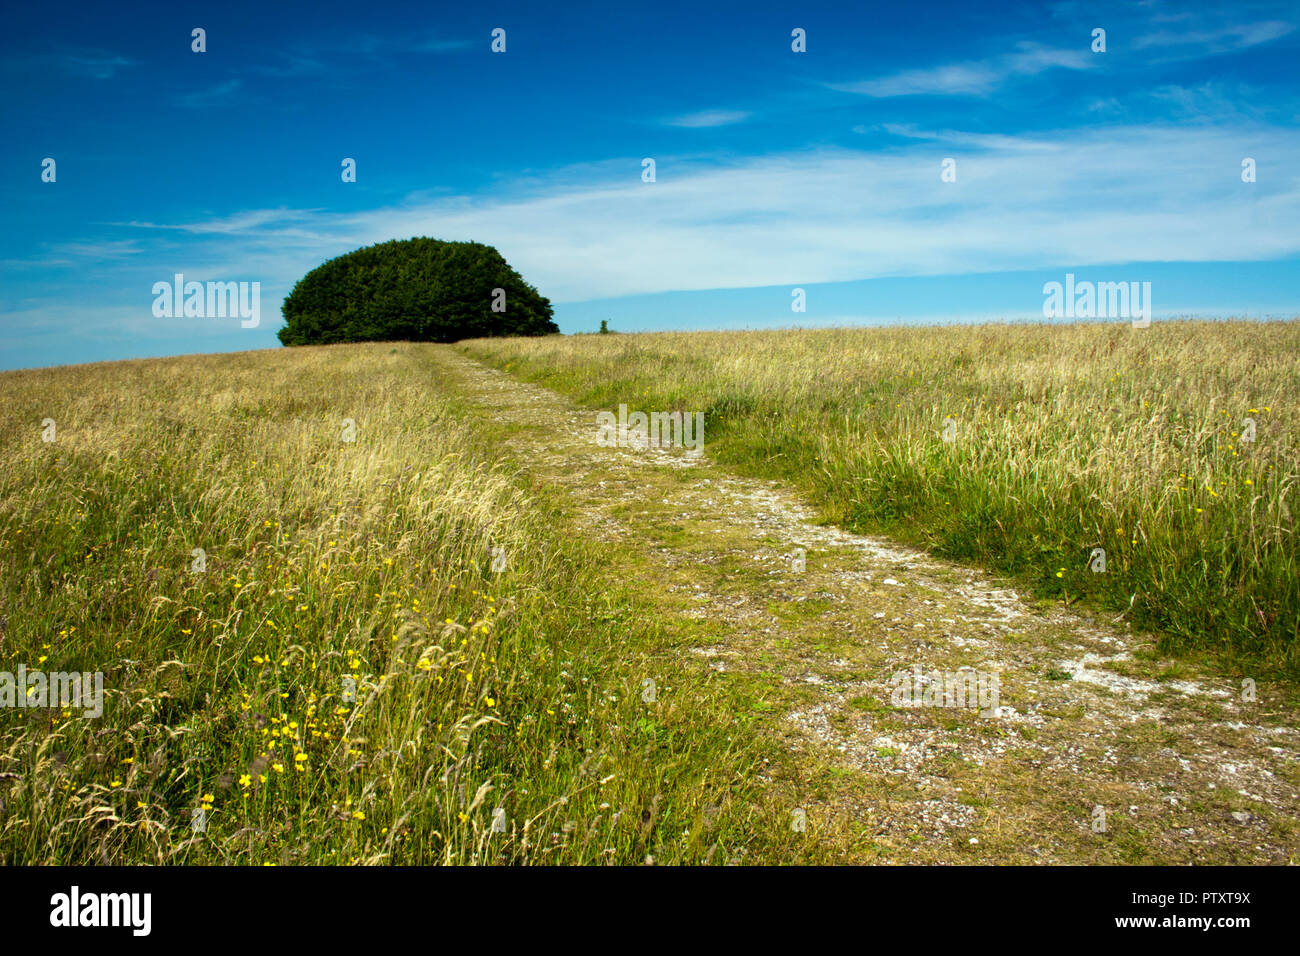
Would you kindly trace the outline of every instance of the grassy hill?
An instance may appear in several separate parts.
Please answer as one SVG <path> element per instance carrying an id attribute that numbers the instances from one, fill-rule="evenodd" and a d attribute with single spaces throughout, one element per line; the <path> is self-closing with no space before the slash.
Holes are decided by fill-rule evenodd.
<path id="1" fill-rule="evenodd" d="M 993 327 L 680 334 L 328 346 L 0 373 L 0 671 L 101 673 L 103 715 L 74 707 L 0 706 L 0 859 L 7 863 L 301 863 L 1294 862 L 1300 849 L 1300 777 L 1281 742 L 1297 727 L 1297 558 L 1292 513 L 1296 482 L 1300 324 L 1180 323 L 1151 326 Z M 704 413 L 704 456 L 600 446 L 596 412 L 618 408 Z M 1002 707 L 990 712 L 899 704 L 890 675 L 939 669 L 999 681 Z M 1036 594 L 1028 606 L 989 571 Z M 1095 548 L 1106 550 L 1105 572 L 1090 570 Z"/>
<path id="2" fill-rule="evenodd" d="M 1209 653 L 1240 674 L 1300 674 L 1300 561 L 1295 522 L 1300 465 L 1300 322 L 1176 322 L 1135 330 L 1126 324 L 993 326 L 694 333 L 479 341 L 463 344 L 467 353 L 602 409 L 633 399 L 645 410 L 704 411 L 710 456 L 747 474 L 791 481 L 820 506 L 826 519 L 853 530 L 881 533 L 1010 575 L 1042 597 L 1087 602 L 1159 632 L 1163 652 Z M 1090 570 L 1097 548 L 1105 550 L 1105 573 Z M 1251 418 L 1253 440 L 1241 440 Z"/>
<path id="3" fill-rule="evenodd" d="M 640 687 L 663 634 L 612 573 L 609 555 L 569 530 L 541 490 L 515 474 L 473 417 L 457 406 L 432 346 L 357 345 L 89 365 L 0 374 L 0 670 L 104 672 L 104 716 L 87 720 L 79 709 L 0 709 L 0 859 L 7 863 L 642 862 L 702 859 L 719 838 L 755 846 L 751 765 L 757 758 L 719 705 L 688 682 L 648 721 Z"/>

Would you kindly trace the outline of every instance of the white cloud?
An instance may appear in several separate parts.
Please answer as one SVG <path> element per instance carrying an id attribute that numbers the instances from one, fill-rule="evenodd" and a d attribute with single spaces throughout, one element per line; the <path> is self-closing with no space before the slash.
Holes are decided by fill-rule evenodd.
<path id="1" fill-rule="evenodd" d="M 980 61 L 944 65 L 905 71 L 886 76 L 853 83 L 827 84 L 830 88 L 840 91 L 882 98 L 912 95 L 967 95 L 984 96 L 994 91 L 1010 79 L 1035 75 L 1052 68 L 1085 69 L 1093 65 L 1089 49 L 1053 49 L 1030 43 L 1021 43 L 1016 52 Z"/>
<path id="2" fill-rule="evenodd" d="M 932 94 L 947 95 L 961 94 L 982 95 L 989 92 L 997 86 L 1001 78 L 1000 74 L 991 67 L 983 64 L 958 64 L 905 71 L 881 78 L 852 83 L 828 84 L 831 88 L 839 91 L 877 97 Z"/>
<path id="3" fill-rule="evenodd" d="M 668 125 L 690 128 L 716 127 L 736 124 L 747 120 L 752 114 L 747 111 L 718 110 L 696 112 L 675 117 L 666 121 Z"/>
<path id="4" fill-rule="evenodd" d="M 114 241 L 71 243 L 56 244 L 50 247 L 50 254 L 58 256 L 65 256 L 77 259 L 119 260 L 141 254 L 142 250 L 139 241 L 134 239 Z"/>
<path id="5" fill-rule="evenodd" d="M 482 197 L 422 198 L 399 207 L 352 213 L 256 210 L 209 223 L 179 226 L 197 234 L 185 251 L 186 272 L 203 268 L 207 276 L 258 279 L 285 292 L 304 272 L 332 256 L 379 241 L 420 235 L 482 241 L 496 246 L 521 273 L 557 302 L 666 291 L 844 281 L 894 275 L 954 274 L 1137 261 L 1260 260 L 1300 254 L 1300 182 L 1286 159 L 1300 153 L 1300 131 L 1261 127 L 1208 129 L 1133 127 L 1037 134 L 1030 140 L 975 137 L 981 151 L 967 154 L 923 141 L 894 154 L 822 149 L 721 164 L 659 157 L 657 183 L 642 183 L 637 159 L 592 165 Z M 1240 159 L 1249 154 L 1268 172 L 1255 185 L 1240 182 Z M 940 159 L 957 158 L 958 182 L 940 182 Z"/>
<path id="6" fill-rule="evenodd" d="M 1196 46 L 1208 53 L 1222 53 L 1248 48 L 1277 39 L 1294 31 L 1295 25 L 1281 20 L 1270 20 L 1261 22 L 1237 24 L 1216 29 L 1177 31 L 1161 30 L 1135 37 L 1132 46 L 1136 49 L 1156 47 Z"/>
<path id="7" fill-rule="evenodd" d="M 281 207 L 276 209 L 253 210 L 193 223 L 163 224 L 144 221 L 133 221 L 115 224 L 148 229 L 172 230 L 196 234 L 228 234 L 233 235 L 254 233 L 261 227 L 272 224 L 309 218 L 314 210 L 292 210 Z"/>
<path id="8" fill-rule="evenodd" d="M 886 123 L 874 128 L 900 137 L 939 142 L 982 149 L 999 149 L 1011 151 L 1054 151 L 1060 148 L 1059 142 L 1022 136 L 976 133 L 951 130 L 924 130 L 912 124 Z M 865 127 L 854 127 L 855 132 L 865 133 L 870 131 Z"/>

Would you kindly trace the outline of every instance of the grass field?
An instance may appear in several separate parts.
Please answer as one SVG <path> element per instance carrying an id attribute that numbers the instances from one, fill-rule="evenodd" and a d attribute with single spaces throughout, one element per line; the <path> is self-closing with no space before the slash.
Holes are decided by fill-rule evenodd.
<path id="1" fill-rule="evenodd" d="M 731 862 L 1294 862 L 1296 769 L 1276 743 L 1294 732 L 1299 577 L 1294 533 L 1300 324 L 1154 324 L 1150 327 L 993 327 L 605 336 L 330 346 L 67 367 L 0 374 L 0 678 L 18 671 L 103 673 L 103 715 L 90 720 L 76 707 L 0 706 L 0 861 L 10 864 L 726 863 Z M 997 669 L 1011 717 L 893 706 L 884 682 L 910 666 Z M 595 412 L 617 409 L 704 412 L 705 457 L 695 462 L 597 446 Z M 777 485 L 791 485 L 830 522 L 916 544 L 956 560 L 945 568 L 809 534 Z M 1032 587 L 1047 610 L 998 611 L 999 585 L 974 579 L 979 564 Z M 1076 600 L 1125 620 L 1110 633 L 1060 612 Z M 1268 678 L 1247 703 L 1224 674 Z M 1203 660 L 1171 663 L 1146 650 L 1148 628 L 1164 650 Z M 1111 808 L 1112 829 L 1099 836 L 1088 820 L 1097 807 Z M 791 572 L 787 551 L 806 541 L 807 567 Z M 1094 548 L 1106 549 L 1105 573 L 1088 570 Z M 549 384 L 581 405 L 518 381 Z"/>
<path id="2" fill-rule="evenodd" d="M 1296 675 L 1300 668 L 1300 572 L 1293 515 L 1300 464 L 1300 323 L 1176 322 L 1136 330 L 1126 324 L 993 326 L 587 336 L 475 341 L 460 345 L 468 354 L 569 395 L 592 409 L 703 412 L 709 456 L 751 475 L 784 479 L 799 485 L 831 521 L 855 530 L 881 533 L 1010 575 L 1042 597 L 1081 600 L 1158 632 L 1162 651 L 1209 656 L 1234 673 Z M 1089 569 L 1097 548 L 1105 551 L 1105 573 Z M 1254 441 L 1242 441 L 1248 417 L 1255 422 Z"/>
<path id="3" fill-rule="evenodd" d="M 0 376 L 0 457 L 0 670 L 104 672 L 104 716 L 94 721 L 73 710 L 0 709 L 0 859 L 9 864 L 492 862 L 723 862 L 734 847 L 762 857 L 773 842 L 753 792 L 754 741 L 707 689 L 662 661 L 655 670 L 675 694 L 648 719 L 640 683 L 665 636 L 608 569 L 619 561 L 569 530 L 545 497 L 499 461 L 491 440 L 441 388 L 432 346 L 369 345 L 165 359 L 9 373 Z"/>

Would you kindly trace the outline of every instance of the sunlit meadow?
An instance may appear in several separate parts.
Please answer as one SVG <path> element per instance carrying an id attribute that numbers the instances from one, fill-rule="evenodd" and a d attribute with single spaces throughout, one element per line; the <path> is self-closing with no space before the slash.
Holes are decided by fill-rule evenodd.
<path id="1" fill-rule="evenodd" d="M 707 453 L 750 474 L 793 481 L 821 506 L 826 519 L 860 531 L 883 533 L 1008 574 L 1043 598 L 1086 602 L 1153 633 L 1161 651 L 1208 654 L 1226 668 L 1246 672 L 1300 672 L 1300 575 L 1294 517 L 1300 457 L 1300 322 L 1160 322 L 1142 330 L 1127 323 L 597 335 L 462 343 L 467 353 L 570 394 L 592 408 L 632 407 L 704 412 Z M 1105 572 L 1092 570 L 1096 548 L 1106 552 Z"/>
<path id="2" fill-rule="evenodd" d="M 165 359 L 8 373 L 1 375 L 3 472 L 0 482 L 0 669 L 103 671 L 106 699 L 100 720 L 70 710 L 0 709 L 0 859 L 7 863 L 417 863 L 725 861 L 734 849 L 755 844 L 745 736 L 715 702 L 685 683 L 650 715 L 637 695 L 656 636 L 631 599 L 591 570 L 608 564 L 496 457 L 495 450 L 440 390 L 428 346 L 384 344 Z M 671 684 L 669 664 L 653 671 Z"/>

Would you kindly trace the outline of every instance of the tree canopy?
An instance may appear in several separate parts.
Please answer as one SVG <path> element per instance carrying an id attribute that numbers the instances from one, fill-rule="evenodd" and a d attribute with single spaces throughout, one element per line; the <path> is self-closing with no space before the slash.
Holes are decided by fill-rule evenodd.
<path id="1" fill-rule="evenodd" d="M 359 249 L 323 263 L 299 280 L 281 308 L 286 324 L 277 334 L 282 343 L 289 346 L 382 340 L 450 342 L 465 338 L 497 336 L 532 336 L 558 333 L 550 302 L 512 268 L 494 247 L 474 242 L 453 242 L 423 237 L 385 242 Z"/>

